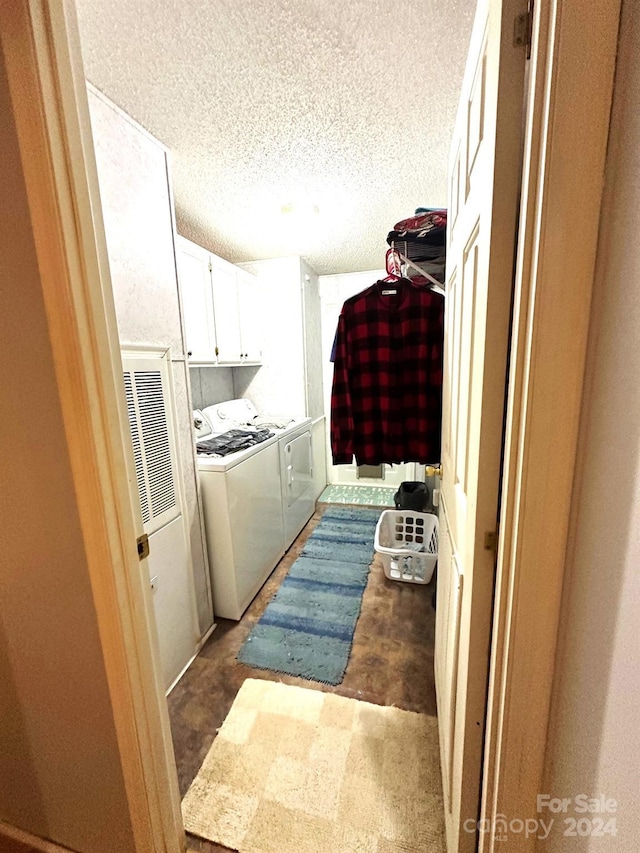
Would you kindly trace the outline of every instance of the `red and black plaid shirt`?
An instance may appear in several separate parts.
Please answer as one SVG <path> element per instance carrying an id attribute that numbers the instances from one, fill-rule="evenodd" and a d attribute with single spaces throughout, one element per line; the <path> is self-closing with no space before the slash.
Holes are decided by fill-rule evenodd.
<path id="1" fill-rule="evenodd" d="M 354 458 L 358 464 L 399 463 L 413 461 L 425 464 L 440 461 L 442 391 L 443 297 L 424 287 L 404 279 L 391 283 L 380 281 L 361 293 L 345 301 L 338 323 L 331 405 L 331 444 L 334 464 L 350 464 Z"/>

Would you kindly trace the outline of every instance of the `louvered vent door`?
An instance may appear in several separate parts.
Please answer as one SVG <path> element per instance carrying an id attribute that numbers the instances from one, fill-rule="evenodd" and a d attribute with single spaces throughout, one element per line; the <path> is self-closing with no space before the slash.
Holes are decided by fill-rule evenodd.
<path id="1" fill-rule="evenodd" d="M 124 354 L 123 358 L 125 394 L 135 462 L 137 485 L 145 533 L 151 534 L 180 514 L 179 498 L 176 477 L 176 453 L 168 390 L 169 386 L 168 363 L 166 356 L 140 358 Z"/>

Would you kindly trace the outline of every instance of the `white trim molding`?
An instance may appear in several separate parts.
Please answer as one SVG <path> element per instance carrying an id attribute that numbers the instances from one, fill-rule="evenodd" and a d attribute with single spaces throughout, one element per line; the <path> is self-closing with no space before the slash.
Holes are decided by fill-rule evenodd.
<path id="1" fill-rule="evenodd" d="M 481 818 L 480 852 L 504 849 L 501 820 L 536 819 L 536 801 L 542 782 L 576 456 L 584 369 L 614 75 L 620 5 L 619 0 L 594 5 L 590 0 L 556 0 L 536 4 L 527 108 L 523 180 L 507 414 L 503 484 Z M 508 837 L 522 851 L 535 849 L 536 837 Z"/>

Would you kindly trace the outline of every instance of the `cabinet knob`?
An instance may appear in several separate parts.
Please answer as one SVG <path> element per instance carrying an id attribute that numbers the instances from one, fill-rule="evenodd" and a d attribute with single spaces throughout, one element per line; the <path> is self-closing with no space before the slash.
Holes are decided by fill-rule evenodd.
<path id="1" fill-rule="evenodd" d="M 187 354 L 188 357 L 191 357 L 192 355 L 192 351 L 188 351 Z"/>

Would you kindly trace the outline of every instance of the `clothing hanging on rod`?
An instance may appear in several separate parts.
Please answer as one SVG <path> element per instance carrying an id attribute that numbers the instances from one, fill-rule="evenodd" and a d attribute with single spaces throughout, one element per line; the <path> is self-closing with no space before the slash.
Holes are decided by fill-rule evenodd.
<path id="1" fill-rule="evenodd" d="M 396 281 L 403 277 L 401 271 L 401 262 L 396 260 L 397 254 L 396 250 L 392 247 L 386 251 L 386 268 L 388 275 L 381 281 L 391 282 Z M 330 355 L 330 362 L 334 363 L 335 361 L 337 344 L 338 330 L 336 327 Z M 427 280 L 423 278 L 423 281 L 418 283 L 423 283 Z"/>
<path id="2" fill-rule="evenodd" d="M 334 464 L 350 464 L 355 456 L 357 465 L 411 462 L 426 464 L 440 459 L 443 317 L 444 300 L 441 295 L 406 278 L 388 277 L 345 301 L 338 321 L 331 405 L 331 445 Z"/>

